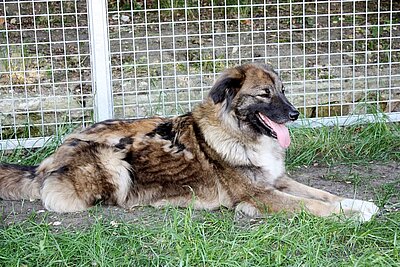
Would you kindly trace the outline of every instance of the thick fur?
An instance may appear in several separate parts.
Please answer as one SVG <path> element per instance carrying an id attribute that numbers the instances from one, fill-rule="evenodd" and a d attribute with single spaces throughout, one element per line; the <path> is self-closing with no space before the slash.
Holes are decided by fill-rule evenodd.
<path id="1" fill-rule="evenodd" d="M 82 211 L 98 203 L 121 206 L 128 209 L 140 205 L 164 206 L 169 205 L 184 207 L 191 205 L 195 208 L 212 210 L 224 206 L 252 216 L 267 212 L 297 212 L 304 209 L 318 216 L 327 216 L 343 212 L 348 215 L 357 215 L 360 220 L 368 220 L 378 211 L 374 203 L 358 200 L 344 199 L 324 191 L 315 189 L 296 182 L 286 175 L 284 164 L 285 150 L 279 145 L 272 129 L 263 125 L 258 116 L 261 112 L 271 120 L 281 124 L 298 118 L 298 112 L 285 97 L 282 83 L 272 68 L 263 64 L 248 64 L 226 70 L 215 83 L 207 99 L 190 113 L 172 118 L 153 118 L 133 120 L 110 120 L 98 123 L 78 133 L 70 135 L 54 154 L 35 167 L 26 167 L 14 165 L 0 165 L 0 197 L 4 199 L 41 199 L 46 209 L 58 212 Z"/>

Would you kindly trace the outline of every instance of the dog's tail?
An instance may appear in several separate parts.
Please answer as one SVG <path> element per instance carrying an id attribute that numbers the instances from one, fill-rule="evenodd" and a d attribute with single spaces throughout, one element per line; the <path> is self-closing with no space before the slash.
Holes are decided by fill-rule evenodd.
<path id="1" fill-rule="evenodd" d="M 33 166 L 22 166 L 11 164 L 0 164 L 0 198 L 8 200 L 33 199 L 40 199 L 40 184 L 37 177 L 36 172 L 37 167 Z"/>

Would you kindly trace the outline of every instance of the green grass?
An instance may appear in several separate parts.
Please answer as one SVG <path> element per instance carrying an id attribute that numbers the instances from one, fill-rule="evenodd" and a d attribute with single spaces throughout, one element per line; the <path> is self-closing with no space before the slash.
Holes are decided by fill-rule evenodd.
<path id="1" fill-rule="evenodd" d="M 62 229 L 43 223 L 36 223 L 32 220 L 22 223 L 7 226 L 0 231 L 0 261 L 3 266 L 397 266 L 400 262 L 400 244 L 398 239 L 400 232 L 400 213 L 391 214 L 382 219 L 363 224 L 351 222 L 341 222 L 313 217 L 305 213 L 289 218 L 281 214 L 270 216 L 266 220 L 253 224 L 241 224 L 235 221 L 231 212 L 214 213 L 198 212 L 195 217 L 191 209 L 182 210 L 171 208 L 161 212 L 168 214 L 162 220 L 145 225 L 138 223 L 120 222 L 115 226 L 107 219 L 98 219 L 93 225 L 83 230 Z"/>
<path id="2" fill-rule="evenodd" d="M 356 124 L 344 127 L 337 126 L 333 127 L 309 128 L 297 128 L 291 129 L 292 135 L 292 144 L 288 150 L 287 161 L 287 165 L 289 169 L 301 165 L 309 165 L 315 162 L 326 164 L 345 163 L 368 163 L 371 161 L 387 161 L 389 160 L 400 161 L 400 123 L 387 123 L 382 119 L 379 123 Z"/>
<path id="3" fill-rule="evenodd" d="M 315 217 L 303 212 L 293 217 L 282 214 L 270 215 L 263 220 L 235 219 L 233 212 L 223 209 L 219 212 L 209 212 L 170 208 L 159 210 L 149 208 L 146 217 L 140 217 L 134 222 L 124 221 L 116 217 L 103 216 L 101 209 L 94 208 L 86 215 L 96 218 L 93 224 L 66 228 L 49 224 L 50 212 L 43 217 L 32 212 L 31 218 L 23 222 L 6 225 L 0 221 L 0 266 L 400 266 L 400 212 L 386 213 L 367 223 L 361 224 L 348 220 L 335 220 Z M 288 154 L 287 161 L 290 168 L 318 162 L 322 164 L 353 163 L 366 164 L 371 161 L 399 161 L 400 135 L 399 124 L 381 122 L 373 124 L 362 124 L 345 127 L 301 128 L 291 128 L 293 142 Z M 1 161 L 18 162 L 25 164 L 36 164 L 54 150 L 60 140 L 58 138 L 46 147 L 35 151 L 16 150 L 9 154 L 1 156 Z"/>

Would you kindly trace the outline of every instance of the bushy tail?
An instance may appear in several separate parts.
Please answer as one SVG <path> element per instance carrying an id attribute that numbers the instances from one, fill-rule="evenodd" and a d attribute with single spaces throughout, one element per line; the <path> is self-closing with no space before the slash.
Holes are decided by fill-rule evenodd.
<path id="1" fill-rule="evenodd" d="M 0 164 L 0 198 L 8 200 L 33 199 L 40 199 L 40 185 L 35 172 L 37 167 L 31 166 L 22 166 L 10 164 Z"/>

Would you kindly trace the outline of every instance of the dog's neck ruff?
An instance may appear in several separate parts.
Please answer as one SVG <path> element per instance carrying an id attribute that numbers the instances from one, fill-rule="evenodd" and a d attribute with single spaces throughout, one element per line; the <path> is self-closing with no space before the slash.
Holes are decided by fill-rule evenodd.
<path id="1" fill-rule="evenodd" d="M 203 132 L 206 143 L 213 149 L 215 150 L 220 157 L 228 163 L 235 166 L 247 166 L 251 165 L 251 161 L 249 159 L 247 155 L 246 147 L 237 139 L 228 134 L 225 130 L 212 125 L 208 125 L 203 128 Z"/>
<path id="2" fill-rule="evenodd" d="M 262 135 L 254 138 L 250 138 L 243 135 L 242 131 L 237 125 L 237 121 L 229 114 L 223 112 L 223 120 L 214 115 L 210 118 L 210 114 L 200 114 L 198 124 L 202 129 L 204 139 L 209 146 L 227 163 L 232 166 L 255 167 L 259 168 L 268 175 L 268 180 L 272 181 L 278 177 L 284 174 L 285 170 L 284 165 L 284 156 L 285 150 L 274 138 Z"/>
<path id="3" fill-rule="evenodd" d="M 275 140 L 270 137 L 264 136 L 260 137 L 257 142 L 245 145 L 242 141 L 230 135 L 219 127 L 209 125 L 203 128 L 204 134 L 204 138 L 208 145 L 218 153 L 224 161 L 233 166 L 243 166 L 260 168 L 266 175 L 260 178 L 264 180 L 267 179 L 269 183 L 273 184 L 274 180 L 284 174 L 285 170 L 284 163 L 284 150 Z"/>

